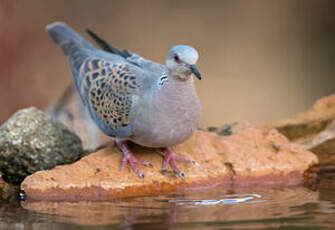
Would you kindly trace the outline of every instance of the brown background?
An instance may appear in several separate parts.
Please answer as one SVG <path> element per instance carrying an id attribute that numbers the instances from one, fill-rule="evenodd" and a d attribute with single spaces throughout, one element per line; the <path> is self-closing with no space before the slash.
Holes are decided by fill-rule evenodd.
<path id="1" fill-rule="evenodd" d="M 199 67 L 204 79 L 196 83 L 204 111 L 203 126 L 218 125 L 228 122 L 246 120 L 257 123 L 269 122 L 287 117 L 310 107 L 317 98 L 335 92 L 335 1 L 297 1 L 293 0 L 279 1 L 245 1 L 241 0 L 221 1 L 179 0 L 165 1 L 143 0 L 139 1 L 119 0 L 121 1 L 47 0 L 22 1 L 18 0 L 0 0 L 0 123 L 4 122 L 17 109 L 33 105 L 42 108 L 55 101 L 67 85 L 71 82 L 69 65 L 59 48 L 55 46 L 44 30 L 45 25 L 57 20 L 66 22 L 82 33 L 85 28 L 91 28 L 111 43 L 123 48 L 127 48 L 155 61 L 164 62 L 168 49 L 175 44 L 186 44 L 194 46 L 200 53 Z"/>

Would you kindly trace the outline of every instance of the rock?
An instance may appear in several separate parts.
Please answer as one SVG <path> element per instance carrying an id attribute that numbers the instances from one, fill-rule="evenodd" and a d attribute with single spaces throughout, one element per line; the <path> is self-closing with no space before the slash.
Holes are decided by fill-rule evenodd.
<path id="1" fill-rule="evenodd" d="M 0 200 L 7 200 L 11 198 L 17 199 L 18 195 L 19 188 L 20 187 L 9 184 L 2 179 L 0 174 Z"/>
<path id="2" fill-rule="evenodd" d="M 15 184 L 19 184 L 27 176 L 33 173 L 41 170 L 50 169 L 58 165 L 72 163 L 80 158 L 83 151 L 81 141 L 74 133 L 68 130 L 65 126 L 49 117 L 39 110 L 32 107 L 17 112 L 5 123 L 0 128 L 0 170 L 5 181 Z"/>
<path id="3" fill-rule="evenodd" d="M 315 153 L 318 157 L 321 166 L 334 165 L 335 163 L 335 115 L 335 95 L 331 95 L 318 100 L 310 110 L 299 114 L 289 119 L 280 122 L 270 127 L 271 128 L 276 128 L 280 132 L 286 136 L 292 141 Z"/>
<path id="4" fill-rule="evenodd" d="M 140 178 L 127 167 L 123 171 L 119 171 L 122 155 L 116 147 L 111 147 L 102 149 L 85 157 L 71 165 L 59 166 L 51 170 L 38 172 L 26 178 L 21 185 L 21 189 L 26 193 L 28 199 L 39 200 L 106 200 L 116 198 L 161 194 L 190 188 L 209 187 L 220 184 L 227 187 L 236 186 L 246 186 L 258 184 L 266 185 L 273 184 L 298 184 L 303 183 L 305 179 L 311 180 L 313 174 L 311 169 L 318 163 L 317 157 L 312 153 L 295 144 L 291 144 L 286 137 L 274 130 L 269 131 L 252 128 L 248 128 L 234 135 L 220 137 L 213 133 L 198 130 L 188 141 L 175 147 L 175 152 L 180 155 L 195 160 L 199 166 L 179 162 L 179 166 L 186 176 L 184 180 L 171 173 L 164 174 L 160 172 L 162 165 L 162 158 L 152 150 L 134 145 L 132 148 L 135 154 L 139 159 L 148 161 L 152 163 L 152 167 L 139 166 L 145 176 L 144 180 Z"/>
<path id="5" fill-rule="evenodd" d="M 67 127 L 78 135 L 81 139 L 83 144 L 83 148 L 89 152 L 94 150 L 98 148 L 102 145 L 112 140 L 112 138 L 107 136 L 97 127 L 88 114 L 85 109 L 79 95 L 76 91 L 75 86 L 71 83 L 66 89 L 58 100 L 46 110 L 46 113 L 51 115 L 55 119 L 61 122 Z"/>

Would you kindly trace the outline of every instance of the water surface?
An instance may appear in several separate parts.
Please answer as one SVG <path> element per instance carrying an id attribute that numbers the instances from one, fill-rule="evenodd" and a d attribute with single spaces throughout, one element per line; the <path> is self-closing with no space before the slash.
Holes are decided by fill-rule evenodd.
<path id="1" fill-rule="evenodd" d="M 332 229 L 335 224 L 335 174 L 328 173 L 321 175 L 320 183 L 314 189 L 301 186 L 291 187 L 278 187 L 264 188 L 260 187 L 231 189 L 217 188 L 211 190 L 189 191 L 179 194 L 174 194 L 151 197 L 142 197 L 125 199 L 108 202 L 42 202 L 20 201 L 2 202 L 0 209 L 0 229 L 50 229 L 54 230 L 63 229 Z"/>

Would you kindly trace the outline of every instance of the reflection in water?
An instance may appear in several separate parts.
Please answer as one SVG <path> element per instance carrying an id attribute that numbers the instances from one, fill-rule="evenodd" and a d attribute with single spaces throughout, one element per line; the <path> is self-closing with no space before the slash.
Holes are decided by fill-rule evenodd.
<path id="1" fill-rule="evenodd" d="M 203 229 L 269 229 L 281 227 L 281 229 L 321 229 L 335 225 L 335 221 L 332 217 L 335 213 L 335 175 L 328 174 L 322 176 L 318 191 L 313 191 L 304 187 L 248 188 L 229 190 L 218 188 L 212 190 L 190 191 L 183 194 L 176 194 L 154 197 L 131 198 L 106 202 L 46 202 L 26 201 L 18 202 L 2 203 L 0 209 L 0 229 L 71 229 L 75 228 L 86 229 L 167 229 L 171 228 L 178 229 L 198 228 Z"/>
<path id="2" fill-rule="evenodd" d="M 261 198 L 261 195 L 257 194 L 232 194 L 230 195 L 225 195 L 223 196 L 227 198 L 216 200 L 176 200 L 166 199 L 158 200 L 157 198 L 157 201 L 165 202 L 174 203 L 181 205 L 211 205 L 228 204 L 232 204 L 250 201 L 255 199 L 257 198 Z M 258 202 L 261 201 L 263 200 L 258 200 Z"/>

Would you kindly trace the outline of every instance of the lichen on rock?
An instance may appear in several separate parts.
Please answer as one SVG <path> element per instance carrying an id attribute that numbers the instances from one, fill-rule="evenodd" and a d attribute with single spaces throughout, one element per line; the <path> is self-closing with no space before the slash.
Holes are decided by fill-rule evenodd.
<path id="1" fill-rule="evenodd" d="M 50 169 L 58 165 L 71 163 L 79 159 L 83 152 L 82 143 L 80 139 L 76 134 L 69 130 L 62 124 L 53 119 L 34 107 L 31 107 L 17 112 L 6 122 L 0 128 L 0 170 L 3 175 L 3 179 L 8 182 L 15 184 L 19 184 L 25 177 L 35 172 L 42 170 Z"/>

